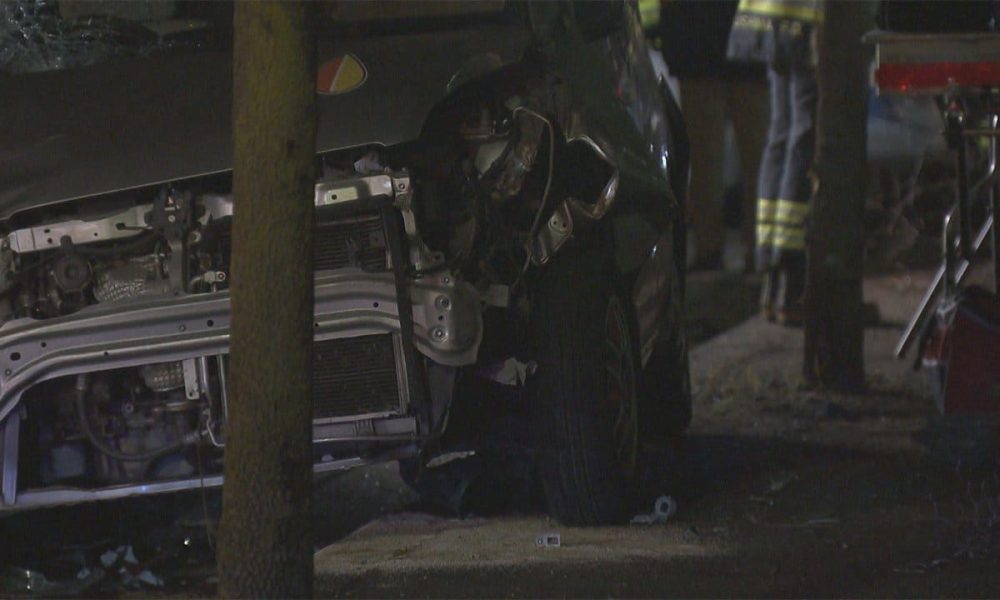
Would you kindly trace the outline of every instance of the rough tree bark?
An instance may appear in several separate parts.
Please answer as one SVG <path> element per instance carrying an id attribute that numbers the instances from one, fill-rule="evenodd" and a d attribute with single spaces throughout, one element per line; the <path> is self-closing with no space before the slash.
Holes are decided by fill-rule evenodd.
<path id="1" fill-rule="evenodd" d="M 819 38 L 817 148 L 814 169 L 814 191 L 809 241 L 806 298 L 804 375 L 809 382 L 847 391 L 856 391 L 864 388 L 862 279 L 864 237 L 863 216 L 866 176 L 867 63 L 869 54 L 860 38 L 870 26 L 872 13 L 870 3 L 827 0 Z"/>
<path id="2" fill-rule="evenodd" d="M 316 124 L 315 83 L 315 39 L 308 30 L 307 7 L 304 2 L 237 2 L 234 11 L 234 198 L 230 394 L 226 439 L 223 505 L 218 552 L 220 592 L 224 597 L 309 597 L 312 592 L 313 560 L 311 528 L 311 355 L 313 305 L 312 246 Z"/>

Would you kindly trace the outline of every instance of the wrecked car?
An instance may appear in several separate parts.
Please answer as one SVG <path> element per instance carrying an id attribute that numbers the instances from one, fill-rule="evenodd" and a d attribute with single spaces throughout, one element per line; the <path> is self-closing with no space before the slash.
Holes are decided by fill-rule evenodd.
<path id="1" fill-rule="evenodd" d="M 642 449 L 686 428 L 691 416 L 686 344 L 682 326 L 684 245 L 682 204 L 687 174 L 686 140 L 677 105 L 651 65 L 634 6 L 624 2 L 476 3 L 401 3 L 397 14 L 353 15 L 368 2 L 326 6 L 319 32 L 317 90 L 320 115 L 317 156 L 323 172 L 315 186 L 313 425 L 316 472 L 330 472 L 381 461 L 407 460 L 416 478 L 471 441 L 449 431 L 486 431 L 509 407 L 471 410 L 476 380 L 513 390 L 532 436 L 535 463 L 552 514 L 564 522 L 591 524 L 626 520 Z M 6 123 L 0 136 L 0 453 L 3 511 L 222 485 L 227 414 L 240 406 L 228 393 L 230 224 L 240 202 L 231 195 L 231 49 L 207 35 L 172 45 L 159 33 L 146 48 L 89 63 L 59 59 L 53 68 L 10 69 L 0 77 L 0 105 Z"/>

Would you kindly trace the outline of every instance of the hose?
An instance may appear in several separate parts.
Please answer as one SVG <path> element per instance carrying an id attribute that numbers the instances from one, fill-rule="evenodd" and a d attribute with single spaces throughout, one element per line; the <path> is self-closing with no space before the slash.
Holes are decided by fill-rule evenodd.
<path id="1" fill-rule="evenodd" d="M 179 441 L 161 448 L 137 454 L 124 453 L 108 446 L 93 430 L 86 413 L 86 393 L 89 383 L 87 374 L 81 374 L 77 377 L 75 389 L 75 402 L 82 430 L 97 450 L 113 459 L 125 462 L 147 462 L 166 455 L 179 451 L 185 446 L 196 441 L 200 436 L 200 432 L 194 432 L 185 436 Z"/>

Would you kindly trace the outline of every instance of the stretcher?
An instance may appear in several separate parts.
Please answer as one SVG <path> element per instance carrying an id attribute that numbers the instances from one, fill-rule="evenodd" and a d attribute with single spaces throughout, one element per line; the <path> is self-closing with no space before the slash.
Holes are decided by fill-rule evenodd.
<path id="1" fill-rule="evenodd" d="M 921 341 L 917 364 L 928 368 L 937 384 L 941 409 L 947 413 L 1000 412 L 1000 325 L 996 301 L 1000 290 L 1000 238 L 994 220 L 1000 212 L 1000 179 L 998 143 L 1000 136 L 1000 33 L 923 34 L 876 32 L 865 37 L 876 48 L 876 66 L 873 83 L 880 94 L 931 95 L 940 99 L 945 121 L 944 136 L 956 159 L 956 198 L 942 221 L 942 262 L 895 348 L 896 357 L 903 358 L 915 341 Z M 990 260 L 994 290 L 985 300 L 981 290 L 966 291 L 963 287 L 975 263 Z M 974 171 L 969 149 L 979 143 L 985 151 L 985 171 Z"/>

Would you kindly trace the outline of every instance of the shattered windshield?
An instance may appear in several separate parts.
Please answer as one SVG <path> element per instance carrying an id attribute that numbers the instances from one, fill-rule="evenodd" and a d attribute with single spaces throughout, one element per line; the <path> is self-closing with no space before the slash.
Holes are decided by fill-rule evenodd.
<path id="1" fill-rule="evenodd" d="M 232 2 L 211 2 L 195 0 L 0 0 L 0 73 L 14 74 L 75 68 L 146 56 L 169 49 L 225 49 L 230 47 L 232 32 Z M 334 33 L 338 37 L 362 37 L 464 27 L 471 23 L 510 18 L 510 6 L 503 0 L 480 0 L 475 2 L 390 0 L 375 1 L 330 0 L 314 4 L 317 33 Z"/>
<path id="2" fill-rule="evenodd" d="M 74 68 L 104 63 L 126 58 L 142 57 L 168 48 L 213 46 L 223 42 L 231 6 L 222 3 L 170 1 L 149 1 L 117 2 L 106 0 L 78 0 L 71 2 L 52 0 L 6 0 L 0 3 L 0 71 L 13 74 Z"/>

